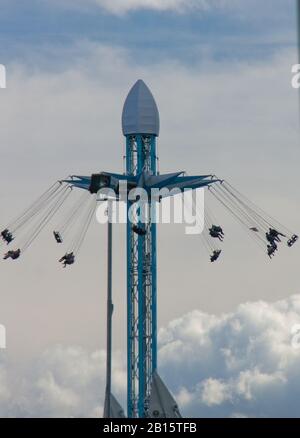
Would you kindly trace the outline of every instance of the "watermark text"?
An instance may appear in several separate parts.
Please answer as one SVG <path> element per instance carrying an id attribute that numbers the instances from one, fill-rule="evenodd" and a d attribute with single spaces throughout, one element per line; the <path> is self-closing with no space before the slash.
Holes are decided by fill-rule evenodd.
<path id="1" fill-rule="evenodd" d="M 295 89 L 299 89 L 300 87 L 300 64 L 296 64 L 292 66 L 292 75 L 293 73 L 292 82 L 292 87 Z"/>
<path id="2" fill-rule="evenodd" d="M 5 89 L 6 87 L 6 69 L 4 65 L 2 64 L 0 64 L 0 89 Z"/>
<path id="3" fill-rule="evenodd" d="M 128 191 L 126 181 L 121 181 L 118 194 L 115 193 L 113 189 L 109 188 L 101 189 L 98 193 L 99 199 L 119 199 L 115 202 L 109 220 L 107 214 L 107 208 L 104 203 L 100 204 L 96 212 L 97 220 L 100 224 L 105 224 L 108 220 L 113 223 L 119 223 L 124 224 L 128 221 L 132 224 L 145 224 L 149 223 L 174 224 L 185 224 L 185 234 L 201 234 L 204 228 L 204 190 L 200 188 L 196 190 L 188 189 L 181 190 L 178 188 L 169 189 L 165 188 L 160 189 L 154 188 L 148 191 L 141 187 L 134 188 Z M 129 205 L 128 212 L 127 218 L 127 205 Z"/>
<path id="4" fill-rule="evenodd" d="M 4 325 L 0 324 L 0 349 L 6 349 L 6 329 Z"/>
<path id="5" fill-rule="evenodd" d="M 294 324 L 291 329 L 291 334 L 292 338 L 291 339 L 291 344 L 294 349 L 300 349 L 300 324 Z"/>

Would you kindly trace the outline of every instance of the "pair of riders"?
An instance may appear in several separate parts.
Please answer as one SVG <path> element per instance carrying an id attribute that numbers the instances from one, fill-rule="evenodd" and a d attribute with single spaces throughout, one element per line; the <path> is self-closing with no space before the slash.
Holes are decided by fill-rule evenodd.
<path id="1" fill-rule="evenodd" d="M 67 253 L 58 261 L 64 264 L 63 265 L 64 269 L 67 265 L 72 265 L 75 261 L 75 256 L 73 252 L 69 252 L 71 253 Z M 7 252 L 4 256 L 4 258 L 5 260 L 10 258 L 13 260 L 15 260 L 19 258 L 21 254 L 21 250 L 19 249 L 15 250 L 11 250 Z"/>
<path id="2" fill-rule="evenodd" d="M 73 252 L 68 252 L 70 253 L 66 253 L 63 257 L 62 256 L 59 260 L 60 263 L 62 263 L 64 268 L 66 268 L 67 265 L 71 265 L 74 264 L 75 260 L 75 256 Z M 63 243 L 63 239 L 59 231 L 53 231 L 53 234 L 56 241 L 59 244 Z"/>
<path id="3" fill-rule="evenodd" d="M 209 230 L 209 233 L 211 237 L 219 239 L 222 242 L 224 238 L 224 234 L 223 230 L 221 226 L 214 225 L 213 224 Z M 214 250 L 212 255 L 210 256 L 210 260 L 212 263 L 216 262 L 219 258 L 221 254 L 222 251 L 220 250 Z"/>
<path id="4" fill-rule="evenodd" d="M 275 254 L 278 249 L 278 243 L 282 242 L 280 237 L 287 237 L 282 233 L 273 228 L 269 228 L 269 230 L 266 234 L 266 238 L 268 242 L 267 249 L 267 253 L 270 258 L 272 258 Z"/>
<path id="5" fill-rule="evenodd" d="M 10 258 L 13 260 L 15 260 L 19 258 L 21 254 L 21 250 L 19 249 L 15 250 L 10 250 L 4 255 L 3 259 L 6 260 Z M 7 243 L 7 245 L 11 243 L 14 239 L 14 238 L 11 232 L 7 228 L 1 232 L 1 236 L 3 240 Z"/>

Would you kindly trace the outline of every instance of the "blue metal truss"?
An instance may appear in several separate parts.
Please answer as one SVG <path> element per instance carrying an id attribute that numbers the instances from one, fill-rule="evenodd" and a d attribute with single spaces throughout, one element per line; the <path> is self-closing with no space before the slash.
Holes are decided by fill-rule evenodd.
<path id="1" fill-rule="evenodd" d="M 145 417 L 149 403 L 153 371 L 157 368 L 157 337 L 156 282 L 156 224 L 151 222 L 151 215 L 147 214 L 147 223 L 141 223 L 140 206 L 137 205 L 137 225 L 145 227 L 146 235 L 136 235 L 132 229 L 132 225 L 128 219 L 127 226 L 127 286 L 128 356 L 128 417 Z M 137 183 L 140 175 L 149 174 L 156 175 L 156 139 L 154 135 L 128 135 L 127 140 L 126 157 L 127 175 L 137 177 Z M 127 209 L 132 208 L 132 202 L 127 202 Z M 150 201 L 147 207 L 149 213 L 151 208 Z"/>

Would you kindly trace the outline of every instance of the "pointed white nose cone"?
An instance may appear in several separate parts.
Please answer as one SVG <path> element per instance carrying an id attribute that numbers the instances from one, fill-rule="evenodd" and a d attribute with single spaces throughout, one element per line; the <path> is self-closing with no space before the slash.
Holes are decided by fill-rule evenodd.
<path id="1" fill-rule="evenodd" d="M 122 119 L 122 128 L 124 136 L 134 134 L 150 134 L 158 136 L 159 134 L 159 114 L 157 106 L 153 96 L 147 85 L 142 80 L 138 80 L 131 89 L 127 97 L 123 108 Z"/>

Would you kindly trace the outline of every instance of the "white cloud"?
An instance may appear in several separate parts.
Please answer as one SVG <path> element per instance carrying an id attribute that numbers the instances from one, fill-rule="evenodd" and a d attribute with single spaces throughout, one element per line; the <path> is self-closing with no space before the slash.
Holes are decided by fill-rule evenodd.
<path id="1" fill-rule="evenodd" d="M 43 417 L 102 417 L 103 410 L 105 379 L 105 353 L 101 351 L 90 353 L 79 347 L 70 347 L 56 346 L 46 351 L 30 366 L 30 370 L 26 375 L 14 382 L 7 377 L 13 377 L 7 366 L 6 373 L 6 380 L 2 383 L 0 367 L 0 407 L 1 405 L 1 393 L 4 393 L 6 403 L 0 411 L 0 416 Z M 116 396 L 122 400 L 125 390 L 126 375 L 124 364 L 119 353 L 114 355 L 113 378 L 113 385 Z"/>
<path id="2" fill-rule="evenodd" d="M 184 416 L 215 417 L 300 417 L 298 403 L 300 395 L 300 350 L 292 347 L 291 329 L 294 323 L 300 320 L 300 294 L 275 303 L 256 302 L 240 305 L 235 312 L 217 317 L 197 311 L 192 312 L 170 323 L 167 327 L 160 330 L 159 370 L 165 381 L 176 397 Z M 105 352 L 87 353 L 83 348 L 58 346 L 45 352 L 19 385 L 17 377 L 13 378 L 8 366 L 0 368 L 0 403 L 2 415 L 63 417 L 101 416 L 103 408 L 103 400 L 105 380 Z M 113 391 L 125 405 L 126 373 L 123 359 L 119 352 L 114 354 Z"/>
<path id="3" fill-rule="evenodd" d="M 69 8 L 79 8 L 87 10 L 91 7 L 97 7 L 109 13 L 117 15 L 122 15 L 141 10 L 150 11 L 165 12 L 164 11 L 177 13 L 210 12 L 220 11 L 229 13 L 231 18 L 233 17 L 243 21 L 246 20 L 263 24 L 265 20 L 270 21 L 274 20 L 281 26 L 283 21 L 288 16 L 290 20 L 294 7 L 292 0 L 282 0 L 265 0 L 262 5 L 261 0 L 243 0 L 245 1 L 237 0 L 60 0 L 56 0 L 59 5 L 63 4 Z M 257 13 L 258 7 L 260 11 L 259 16 Z"/>
<path id="4" fill-rule="evenodd" d="M 112 13 L 116 14 L 120 14 L 140 9 L 144 9 L 162 11 L 170 11 L 181 12 L 196 9 L 203 10 L 207 10 L 211 8 L 216 6 L 221 7 L 229 1 L 227 0 L 155 0 L 91 0 L 89 1 Z"/>
<path id="5" fill-rule="evenodd" d="M 208 406 L 219 405 L 225 402 L 227 398 L 227 385 L 221 381 L 211 378 L 209 378 L 204 381 L 202 385 L 201 396 L 201 401 Z"/>
<path id="6" fill-rule="evenodd" d="M 300 396 L 300 371 L 299 367 L 300 351 L 293 348 L 291 330 L 294 324 L 300 320 L 300 295 L 271 304 L 264 302 L 247 303 L 239 306 L 235 312 L 218 317 L 195 311 L 171 323 L 161 331 L 160 364 L 165 378 L 183 403 L 183 410 L 186 415 L 203 416 L 253 416 L 257 417 L 300 416 L 297 402 Z"/>

